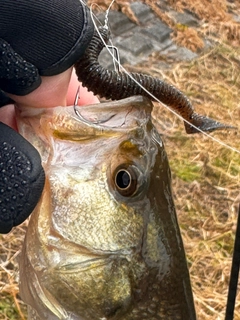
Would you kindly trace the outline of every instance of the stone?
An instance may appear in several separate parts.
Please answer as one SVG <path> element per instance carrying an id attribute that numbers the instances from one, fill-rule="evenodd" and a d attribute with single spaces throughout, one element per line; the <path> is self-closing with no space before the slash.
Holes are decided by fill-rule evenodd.
<path id="1" fill-rule="evenodd" d="M 184 25 L 191 27 L 198 27 L 199 25 L 199 20 L 191 13 L 187 11 L 185 11 L 182 13 L 171 10 L 169 13 L 171 17 L 172 16 L 175 19 L 176 23 Z"/>
<path id="2" fill-rule="evenodd" d="M 109 14 L 108 18 L 108 22 L 110 27 L 110 29 L 113 35 L 121 35 L 130 30 L 136 26 L 136 24 L 131 21 L 127 16 L 120 12 L 116 11 L 110 11 Z M 104 24 L 105 14 L 101 13 L 102 14 L 98 15 L 98 19 Z"/>
<path id="3" fill-rule="evenodd" d="M 133 54 L 137 56 L 149 53 L 153 47 L 153 46 L 150 39 L 147 37 L 139 33 L 134 33 L 133 35 L 127 38 L 122 40 L 119 44 L 120 47 L 127 51 L 129 51 Z"/>
<path id="4" fill-rule="evenodd" d="M 160 53 L 167 56 L 168 59 L 171 59 L 177 61 L 186 61 L 194 59 L 198 56 L 198 54 L 184 47 L 180 47 L 175 44 L 172 44 L 170 47 Z"/>
<path id="5" fill-rule="evenodd" d="M 172 31 L 168 26 L 161 21 L 157 19 L 156 23 L 145 28 L 142 28 L 142 32 L 147 35 L 151 38 L 159 42 L 160 45 L 162 43 L 169 38 Z"/>
<path id="6" fill-rule="evenodd" d="M 153 11 L 147 5 L 142 3 L 143 2 L 133 2 L 130 6 L 135 15 L 138 19 L 141 24 L 143 24 L 150 20 L 155 15 L 151 12 Z"/>

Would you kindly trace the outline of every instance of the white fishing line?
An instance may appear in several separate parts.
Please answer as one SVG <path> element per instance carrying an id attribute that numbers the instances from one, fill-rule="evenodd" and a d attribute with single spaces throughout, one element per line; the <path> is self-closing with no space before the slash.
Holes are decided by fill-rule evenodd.
<path id="1" fill-rule="evenodd" d="M 132 77 L 130 73 L 122 66 L 119 59 L 117 59 L 108 47 L 108 45 L 104 40 L 99 30 L 94 18 L 96 18 L 92 11 L 92 7 L 91 5 L 90 11 L 91 17 L 95 28 L 99 36 L 105 47 L 115 63 L 118 65 L 118 70 L 120 70 L 124 72 L 142 89 L 150 96 L 156 101 L 163 105 L 163 106 L 171 112 L 181 120 L 193 127 L 207 137 L 217 143 L 239 154 L 240 154 L 240 150 L 236 148 L 231 146 L 219 139 L 215 137 L 214 137 L 198 128 L 194 125 L 185 119 L 175 111 L 165 104 L 158 99 L 136 80 Z M 103 27 L 109 30 L 108 21 L 108 17 L 110 8 L 114 2 L 116 0 L 112 0 L 112 1 L 109 7 L 106 12 L 105 20 L 104 24 L 105 23 Z"/>
<path id="2" fill-rule="evenodd" d="M 107 10 L 106 9 L 105 19 L 105 23 L 104 28 L 105 26 L 108 27 L 108 19 L 110 10 L 112 6 L 115 1 L 116 0 L 112 0 Z"/>
<path id="3" fill-rule="evenodd" d="M 95 4 L 91 4 L 90 9 L 89 7 L 90 11 L 91 18 L 94 24 L 94 21 L 95 23 L 94 18 L 97 22 L 98 21 L 99 24 L 101 24 L 100 20 L 98 18 L 93 12 L 92 7 L 95 6 L 101 10 L 102 10 L 100 6 L 98 4 L 94 3 Z M 79 0 L 82 4 L 83 5 L 87 7 L 88 7 L 87 3 L 83 0 Z M 95 24 L 94 25 L 95 27 Z"/>
<path id="4" fill-rule="evenodd" d="M 114 70 L 117 72 L 120 72 L 120 68 L 121 66 L 119 52 L 118 48 L 115 46 L 114 45 L 111 39 L 109 39 L 110 45 L 109 45 L 105 43 L 100 35 L 101 38 L 104 44 L 104 45 L 112 57 L 115 57 L 111 60 L 113 61 Z M 94 26 L 98 33 L 99 35 L 99 31 L 98 28 L 96 24 L 96 21 L 103 27 L 111 32 L 110 27 L 108 23 L 109 19 L 109 13 L 112 6 L 115 1 L 116 0 L 112 0 L 108 8 L 105 13 L 104 25 L 102 25 L 102 24 L 97 17 L 93 12 L 92 7 L 93 9 L 93 5 L 95 5 L 98 7 L 100 7 L 96 4 L 92 4 L 90 7 L 90 12 L 91 18 L 93 22 Z M 118 61 L 118 62 L 116 65 L 116 61 Z M 111 49 L 112 51 L 112 52 L 110 51 Z M 115 52 L 115 56 L 114 55 Z"/>
<path id="5" fill-rule="evenodd" d="M 100 11 L 102 10 L 100 6 L 96 3 L 92 3 L 90 7 L 89 6 L 91 18 L 93 22 L 95 28 L 98 32 L 98 26 L 97 28 L 95 20 L 102 26 L 109 30 L 110 30 L 110 28 L 108 24 L 108 18 L 110 10 L 115 0 L 112 0 L 108 8 L 105 13 L 104 26 L 103 26 L 101 22 L 98 18 L 93 12 L 92 8 L 95 6 L 100 9 Z M 114 46 L 111 39 L 109 40 L 111 44 L 112 45 L 106 45 L 105 43 L 105 47 L 107 47 L 107 51 L 112 50 L 111 56 L 113 56 L 115 52 L 115 58 L 114 60 L 113 58 L 113 63 L 115 71 L 119 72 L 120 71 L 119 66 L 121 65 L 120 62 L 119 51 L 117 47 Z M 78 0 L 83 4 L 81 5 L 87 6 L 87 3 L 83 0 Z M 120 63 L 116 65 L 116 60 Z"/>

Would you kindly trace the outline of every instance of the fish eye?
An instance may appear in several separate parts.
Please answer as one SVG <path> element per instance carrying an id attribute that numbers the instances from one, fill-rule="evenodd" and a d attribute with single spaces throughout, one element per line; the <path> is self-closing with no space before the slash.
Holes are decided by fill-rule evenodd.
<path id="1" fill-rule="evenodd" d="M 138 185 L 138 175 L 136 171 L 137 170 L 130 166 L 126 168 L 123 168 L 125 167 L 119 168 L 119 167 L 115 170 L 114 177 L 115 186 L 119 193 L 123 196 L 131 196 L 136 192 Z"/>

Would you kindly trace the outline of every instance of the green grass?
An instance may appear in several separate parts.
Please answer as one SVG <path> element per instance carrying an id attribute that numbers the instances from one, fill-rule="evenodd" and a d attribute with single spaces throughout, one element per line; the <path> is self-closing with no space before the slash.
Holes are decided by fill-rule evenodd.
<path id="1" fill-rule="evenodd" d="M 201 176 L 201 169 L 197 164 L 191 163 L 186 160 L 176 159 L 170 159 L 169 161 L 171 169 L 172 172 L 179 178 L 186 182 L 190 182 L 189 183 L 199 179 Z"/>
<path id="2" fill-rule="evenodd" d="M 14 296 L 8 295 L 1 296 L 0 305 L 0 319 L 2 320 L 6 319 L 11 320 L 17 320 L 21 319 L 13 297 Z"/>

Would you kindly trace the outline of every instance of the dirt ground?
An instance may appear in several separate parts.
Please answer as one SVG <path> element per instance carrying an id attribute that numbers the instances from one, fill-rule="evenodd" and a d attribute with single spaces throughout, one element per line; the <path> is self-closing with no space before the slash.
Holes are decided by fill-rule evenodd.
<path id="1" fill-rule="evenodd" d="M 224 319 L 236 224 L 237 212 L 240 200 L 239 188 L 240 184 L 240 154 L 232 148 L 239 150 L 239 130 L 227 130 L 210 134 L 210 137 L 199 134 L 189 136 L 185 133 L 182 121 L 173 115 L 161 105 L 155 104 L 154 121 L 163 138 L 171 166 L 173 179 L 173 189 L 178 216 L 188 261 L 197 313 L 199 320 L 220 320 Z M 206 36 L 214 40 L 214 46 L 203 53 L 196 59 L 190 62 L 175 63 L 171 60 L 172 68 L 167 71 L 162 71 L 159 66 L 163 60 L 167 62 L 167 57 L 153 53 L 145 64 L 134 67 L 134 72 L 138 70 L 161 78 L 179 88 L 189 97 L 198 113 L 203 114 L 230 125 L 240 128 L 240 104 L 239 100 L 240 80 L 240 26 L 232 19 L 232 13 L 240 14 L 240 5 L 238 0 L 227 1 L 223 0 L 191 0 L 187 2 L 183 0 L 168 0 L 169 5 L 179 11 L 187 9 L 193 12 L 205 22 L 198 29 L 180 28 L 175 24 L 161 8 L 161 1 L 145 1 L 162 19 L 174 29 L 173 36 L 176 42 L 197 51 L 201 46 L 201 42 Z M 28 223 L 25 223 L 6 236 L 0 236 L 0 319 L 13 320 L 26 319 L 26 308 L 19 297 L 18 292 L 18 270 L 17 259 Z M 134 20 L 129 7 L 129 2 L 117 0 L 114 9 L 121 10 Z M 235 314 L 235 319 L 240 319 L 240 295 L 238 293 Z M 107 5 L 110 1 L 94 0 L 100 5 Z M 224 145 L 215 140 L 220 140 Z M 128 65 L 129 70 L 133 69 Z"/>

